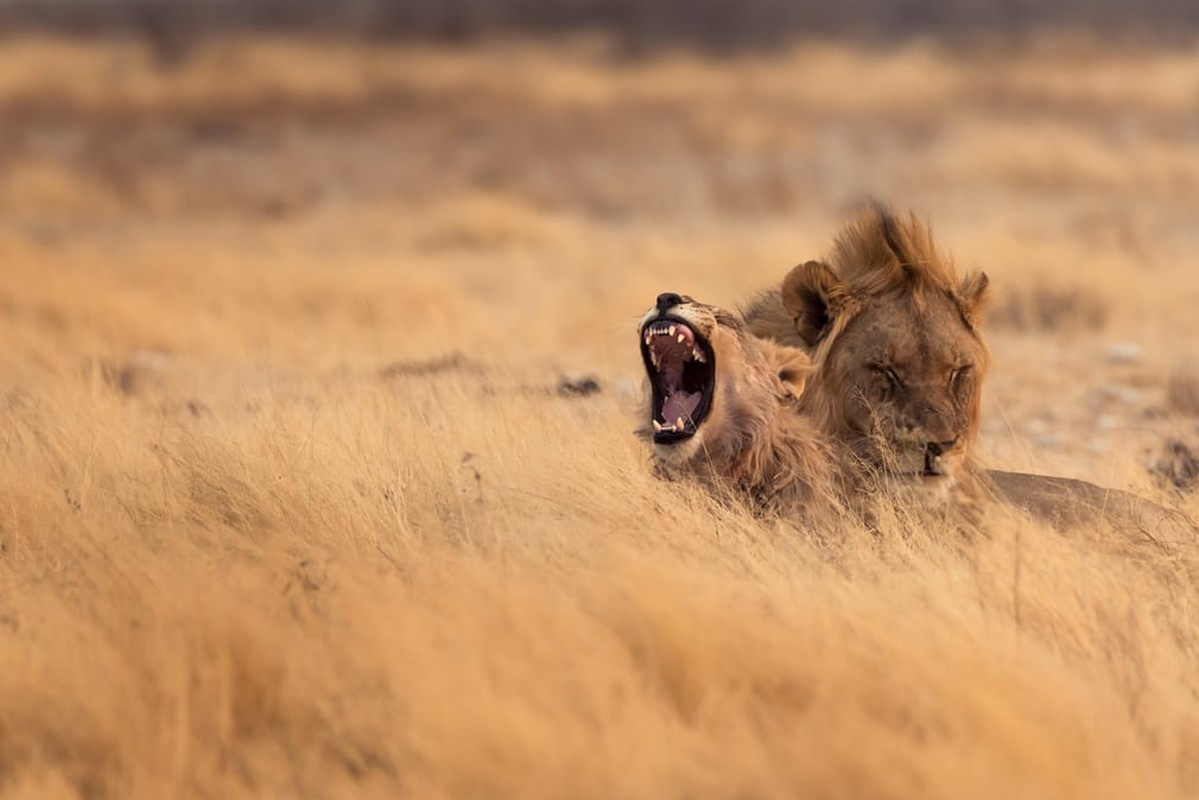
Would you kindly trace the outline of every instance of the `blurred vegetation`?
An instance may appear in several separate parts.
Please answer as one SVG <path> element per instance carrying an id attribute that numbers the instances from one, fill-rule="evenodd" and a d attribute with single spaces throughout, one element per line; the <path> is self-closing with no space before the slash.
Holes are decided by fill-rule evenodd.
<path id="1" fill-rule="evenodd" d="M 776 46 L 796 38 L 836 35 L 886 41 L 917 36 L 984 36 L 1018 40 L 1043 29 L 1082 31 L 1101 35 L 1183 41 L 1199 29 L 1199 5 L 1191 0 L 1147 0 L 1134 4 L 1118 0 L 848 0 L 837 3 L 777 0 L 417 0 L 230 0 L 0 0 L 0 31 L 43 29 L 81 33 L 146 33 L 164 55 L 168 57 L 197 38 L 249 30 L 332 33 L 348 36 L 466 40 L 493 33 L 538 33 L 601 30 L 615 37 L 632 54 L 662 45 L 689 45 L 715 51 Z"/>
<path id="2" fill-rule="evenodd" d="M 376 15 L 288 2 L 289 33 L 262 2 L 149 6 L 145 16 L 100 13 L 133 4 L 44 0 L 45 9 L 0 0 L 0 15 L 102 35 L 10 35 L 0 50 L 0 719 L 0 799 L 323 798 L 873 797 L 1196 800 L 1199 791 L 1199 546 L 1113 530 L 1058 534 L 1030 521 L 1002 518 L 976 536 L 898 509 L 870 524 L 803 528 L 761 520 L 692 486 L 656 480 L 632 431 L 644 393 L 634 322 L 659 291 L 676 289 L 726 306 L 776 284 L 793 264 L 825 253 L 842 219 L 870 194 L 920 211 L 963 270 L 985 267 L 996 288 L 983 432 L 989 465 L 1090 479 L 1158 498 L 1199 518 L 1199 365 L 1193 364 L 1199 333 L 1199 48 L 1111 47 L 1111 37 L 1032 36 L 1026 46 L 964 47 L 959 40 L 799 42 L 776 53 L 724 56 L 676 46 L 613 60 L 606 35 L 494 38 L 470 45 L 309 35 L 321 13 L 347 30 L 386 31 Z"/>

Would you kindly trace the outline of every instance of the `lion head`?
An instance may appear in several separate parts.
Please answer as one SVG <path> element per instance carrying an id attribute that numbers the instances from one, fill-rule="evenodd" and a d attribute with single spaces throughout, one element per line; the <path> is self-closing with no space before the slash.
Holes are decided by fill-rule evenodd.
<path id="1" fill-rule="evenodd" d="M 903 219 L 875 206 L 849 225 L 838 238 L 828 265 L 814 260 L 795 267 L 786 277 L 778 294 L 758 302 L 746 317 L 751 332 L 803 347 L 816 365 L 801 402 L 801 409 L 825 435 L 845 446 L 859 464 L 890 475 L 952 480 L 967 468 L 979 427 L 981 388 L 990 358 L 979 329 L 989 281 L 982 272 L 958 279 L 951 261 L 937 250 L 927 227 L 912 214 Z"/>
<path id="2" fill-rule="evenodd" d="M 812 363 L 800 349 L 751 336 L 740 319 L 727 311 L 674 293 L 663 293 L 639 323 L 640 351 L 649 382 L 648 424 L 638 432 L 653 442 L 656 461 L 669 474 L 682 473 L 730 484 L 762 502 L 781 507 L 803 502 L 827 468 L 823 447 L 807 421 L 797 413 L 797 403 Z"/>

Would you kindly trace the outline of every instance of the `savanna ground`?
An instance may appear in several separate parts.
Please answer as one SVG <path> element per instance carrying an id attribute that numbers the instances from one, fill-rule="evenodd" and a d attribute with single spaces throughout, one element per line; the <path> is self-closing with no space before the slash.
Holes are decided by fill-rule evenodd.
<path id="1" fill-rule="evenodd" d="M 714 61 L 683 52 L 623 61 L 594 38 L 548 44 L 501 40 L 467 49 L 262 39 L 205 43 L 179 63 L 158 64 L 139 43 L 11 39 L 0 45 L 0 792 L 6 797 L 574 797 L 1185 798 L 1199 795 L 1199 555 L 1194 540 L 1148 544 L 1135 531 L 1056 531 L 998 510 L 976 537 L 894 516 L 873 533 L 849 523 L 818 530 L 755 519 L 688 486 L 655 482 L 633 431 L 642 384 L 633 324 L 660 290 L 730 306 L 826 249 L 837 226 L 866 194 L 919 210 L 962 267 L 984 267 L 997 288 L 983 446 L 992 466 L 1055 472 L 1131 489 L 1196 514 L 1199 503 L 1151 474 L 1168 441 L 1196 444 L 1199 395 L 1191 356 L 1199 329 L 1199 49 L 1153 51 L 1055 37 L 1022 48 L 803 44 L 774 55 Z M 562 382 L 591 376 L 599 392 L 572 395 Z M 1174 458 L 1174 481 L 1186 486 L 1187 459 Z"/>

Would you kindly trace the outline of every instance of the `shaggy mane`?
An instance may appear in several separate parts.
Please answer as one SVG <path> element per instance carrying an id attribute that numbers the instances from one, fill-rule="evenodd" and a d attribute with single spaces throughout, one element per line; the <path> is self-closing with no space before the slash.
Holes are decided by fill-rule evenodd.
<path id="1" fill-rule="evenodd" d="M 907 292 L 930 290 L 952 293 L 958 289 L 958 280 L 952 260 L 936 248 L 928 225 L 911 212 L 899 217 L 884 205 L 874 204 L 849 224 L 836 239 L 831 259 L 833 268 L 855 293 L 876 296 L 900 291 Z"/>

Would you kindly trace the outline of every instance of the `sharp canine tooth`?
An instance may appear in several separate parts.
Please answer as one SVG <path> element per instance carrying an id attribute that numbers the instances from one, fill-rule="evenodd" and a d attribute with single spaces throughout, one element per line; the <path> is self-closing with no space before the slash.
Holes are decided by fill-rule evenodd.
<path id="1" fill-rule="evenodd" d="M 675 423 L 676 430 L 681 430 L 684 428 L 684 424 L 682 418 L 678 417 Z"/>
<path id="2" fill-rule="evenodd" d="M 660 432 L 663 430 L 663 426 L 656 419 L 652 420 L 653 426 L 655 432 Z"/>
<path id="3" fill-rule="evenodd" d="M 669 331 L 669 335 L 674 336 L 676 332 L 677 328 L 675 325 L 670 325 L 668 331 Z"/>
<path id="4" fill-rule="evenodd" d="M 677 341 L 681 343 L 683 342 L 685 338 L 684 334 L 680 333 L 679 333 L 677 337 Z"/>

